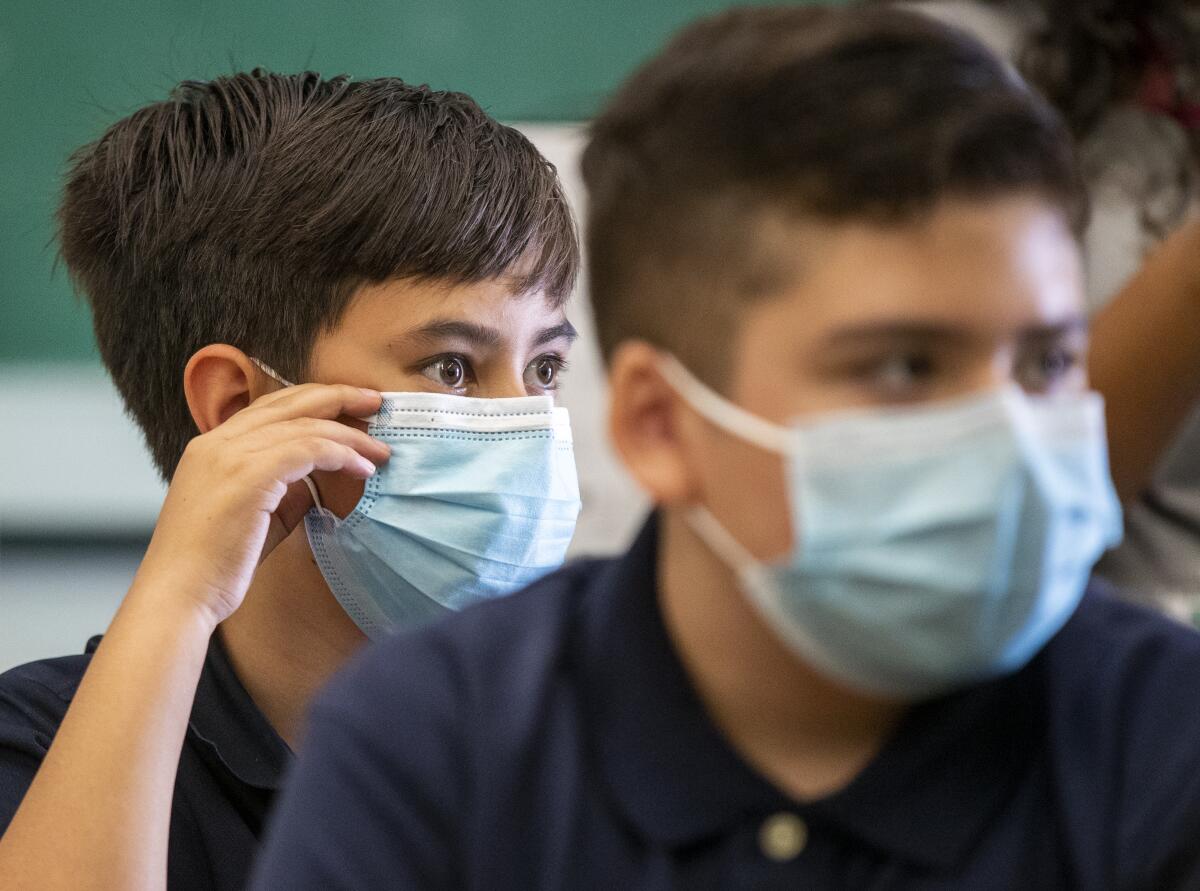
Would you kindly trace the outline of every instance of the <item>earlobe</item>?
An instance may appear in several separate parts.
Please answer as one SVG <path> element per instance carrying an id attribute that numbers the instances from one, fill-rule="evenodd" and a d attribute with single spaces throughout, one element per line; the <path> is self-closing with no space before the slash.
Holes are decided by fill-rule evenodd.
<path id="1" fill-rule="evenodd" d="M 686 504 L 696 498 L 699 489 L 698 480 L 692 472 L 685 430 L 683 402 L 660 372 L 661 353 L 644 341 L 630 341 L 620 345 L 613 354 L 610 364 L 609 430 L 612 443 L 629 472 L 657 505 Z"/>
<path id="2" fill-rule="evenodd" d="M 248 356 L 237 348 L 223 344 L 212 344 L 201 349 L 192 356 L 184 370 L 184 392 L 192 418 L 202 434 L 214 429 L 259 396 L 255 369 Z"/>

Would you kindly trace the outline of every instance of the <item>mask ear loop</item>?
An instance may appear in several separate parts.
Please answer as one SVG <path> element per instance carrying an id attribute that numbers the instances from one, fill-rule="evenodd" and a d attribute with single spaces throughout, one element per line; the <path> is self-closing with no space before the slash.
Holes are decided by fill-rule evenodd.
<path id="1" fill-rule="evenodd" d="M 253 357 L 249 357 L 250 362 L 263 373 L 272 379 L 286 387 L 295 387 L 294 383 L 287 380 L 265 363 L 258 359 Z"/>
<path id="2" fill-rule="evenodd" d="M 697 378 L 677 359 L 669 354 L 664 354 L 659 369 L 664 378 L 691 407 L 713 424 L 730 434 L 767 450 L 787 455 L 792 451 L 793 435 L 790 429 L 766 420 L 740 407 L 719 394 Z"/>
<path id="3" fill-rule="evenodd" d="M 294 383 L 287 380 L 265 363 L 254 357 L 249 357 L 251 363 L 262 372 L 285 387 L 295 387 Z M 302 480 L 310 492 L 314 505 L 319 512 L 324 510 L 320 496 L 314 482 L 309 475 L 305 475 Z"/>
<path id="4" fill-rule="evenodd" d="M 767 450 L 787 455 L 794 451 L 794 436 L 791 430 L 766 420 L 736 405 L 713 390 L 693 375 L 680 361 L 670 354 L 663 354 L 660 370 L 666 380 L 692 408 L 712 423 L 728 433 Z M 757 574 L 761 568 L 759 562 L 742 543 L 729 532 L 706 507 L 697 505 L 687 510 L 686 519 L 692 529 L 719 559 L 740 576 Z"/>
<path id="5" fill-rule="evenodd" d="M 755 571 L 758 566 L 758 562 L 744 545 L 735 538 L 716 518 L 705 506 L 692 506 L 685 514 L 688 523 L 696 534 L 723 563 L 738 575 Z"/>
<path id="6" fill-rule="evenodd" d="M 313 500 L 315 508 L 319 511 L 323 511 L 324 509 L 315 484 L 310 476 L 306 475 L 301 479 L 307 487 Z"/>

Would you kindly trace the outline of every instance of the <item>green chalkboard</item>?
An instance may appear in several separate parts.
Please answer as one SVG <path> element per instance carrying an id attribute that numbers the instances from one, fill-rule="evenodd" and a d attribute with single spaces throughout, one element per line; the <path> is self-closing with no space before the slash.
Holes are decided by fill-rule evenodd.
<path id="1" fill-rule="evenodd" d="M 312 0 L 113 0 L 103 3 L 0 0 L 0 307 L 0 360 L 85 360 L 95 357 L 86 310 L 73 296 L 64 269 L 56 268 L 52 216 L 66 158 L 72 149 L 98 136 L 108 124 L 140 105 L 161 98 L 175 82 L 261 66 L 284 72 L 310 68 L 326 74 L 347 73 L 357 77 L 389 75 L 471 93 L 496 116 L 509 121 L 566 121 L 586 118 L 632 66 L 688 19 L 731 5 L 725 0 L 467 0 L 317 2 Z"/>

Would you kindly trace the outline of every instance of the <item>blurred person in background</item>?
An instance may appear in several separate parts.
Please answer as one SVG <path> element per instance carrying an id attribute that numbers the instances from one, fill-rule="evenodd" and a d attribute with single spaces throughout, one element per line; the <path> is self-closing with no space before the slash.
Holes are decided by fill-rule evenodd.
<path id="1" fill-rule="evenodd" d="M 901 4 L 971 30 L 1007 59 L 1060 110 L 1076 138 L 1093 214 L 1084 239 L 1088 308 L 1093 317 L 1089 372 L 1093 384 L 1106 398 L 1113 475 L 1125 505 L 1126 539 L 1098 564 L 1097 571 L 1132 596 L 1152 602 L 1185 621 L 1200 622 L 1200 306 L 1200 6 L 1188 0 L 927 0 Z"/>
<path id="2" fill-rule="evenodd" d="M 521 133 L 488 117 L 470 97 L 386 78 L 362 80 L 257 72 L 180 85 L 171 96 L 124 117 L 74 157 L 59 214 L 63 257 L 92 310 L 98 349 L 169 490 L 138 574 L 105 635 L 89 641 L 84 654 L 23 665 L 0 676 L 0 887 L 6 889 L 241 889 L 288 762 L 298 745 L 303 714 L 316 689 L 368 640 L 507 593 L 562 563 L 579 507 L 569 424 L 553 400 L 575 332 L 564 314 L 580 262 L 575 227 L 554 169 Z M 71 429 L 68 402 L 63 432 L 26 431 L 26 435 L 73 435 L 87 449 L 87 432 Z"/>
<path id="3" fill-rule="evenodd" d="M 1082 173 L 1089 187 L 1093 216 L 1084 237 L 1088 305 L 1092 328 L 1089 373 L 1094 386 L 1106 396 L 1112 473 L 1125 506 L 1126 536 L 1121 545 L 1101 559 L 1096 570 L 1131 596 L 1152 603 L 1185 621 L 1200 623 L 1200 408 L 1200 223 L 1195 220 L 1200 175 L 1200 4 L 1178 0 L 931 0 L 888 3 L 922 11 L 973 32 L 1012 63 L 1060 109 L 1080 146 Z M 598 458 L 580 464 L 581 486 L 588 492 L 587 541 L 614 550 L 624 539 L 631 517 L 642 506 L 619 486 L 609 463 Z"/>
<path id="4" fill-rule="evenodd" d="M 737 9 L 689 26 L 627 80 L 594 123 L 584 157 L 589 291 L 610 372 L 612 442 L 657 509 L 620 558 L 572 565 L 521 592 L 371 648 L 315 700 L 307 743 L 280 807 L 253 886 L 261 891 L 351 889 L 871 888 L 922 889 L 1191 889 L 1200 887 L 1200 633 L 1089 581 L 1096 558 L 1121 537 L 1120 505 L 1108 471 L 1103 398 L 1089 387 L 1081 237 L 1087 202 L 1070 133 L 1053 108 L 969 33 L 899 9 L 786 7 Z"/>

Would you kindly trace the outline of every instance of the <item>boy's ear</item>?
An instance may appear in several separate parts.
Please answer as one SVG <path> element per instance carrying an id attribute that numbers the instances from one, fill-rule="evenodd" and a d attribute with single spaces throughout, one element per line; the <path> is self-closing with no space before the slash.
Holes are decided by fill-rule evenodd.
<path id="1" fill-rule="evenodd" d="M 694 472 L 687 433 L 694 419 L 681 398 L 660 372 L 661 352 L 645 341 L 627 341 L 618 346 L 609 363 L 609 432 L 612 443 L 628 471 L 657 505 L 685 504 L 695 500 L 700 490 L 700 479 Z"/>
<path id="2" fill-rule="evenodd" d="M 270 390 L 261 380 L 264 376 L 259 373 L 246 354 L 234 347 L 224 344 L 212 344 L 202 348 L 193 355 L 185 368 L 183 384 L 188 407 L 194 421 L 201 433 L 206 433 L 218 426 L 257 398 Z"/>

